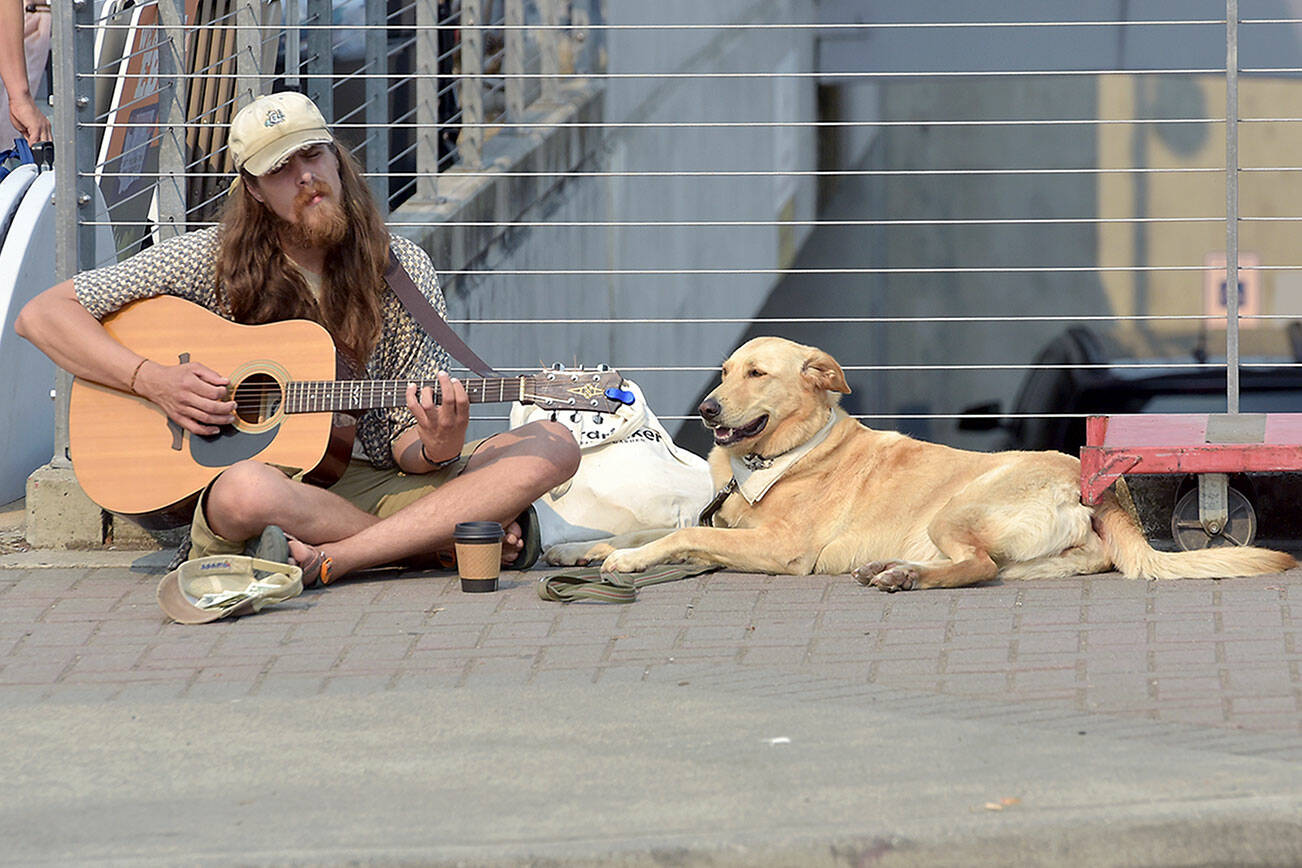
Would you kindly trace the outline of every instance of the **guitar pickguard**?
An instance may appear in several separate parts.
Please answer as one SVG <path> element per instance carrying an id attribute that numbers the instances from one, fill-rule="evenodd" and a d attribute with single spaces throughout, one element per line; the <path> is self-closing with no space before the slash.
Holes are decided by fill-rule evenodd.
<path id="1" fill-rule="evenodd" d="M 279 430 L 279 425 L 254 433 L 242 431 L 232 425 L 223 426 L 219 434 L 208 436 L 192 435 L 190 439 L 190 450 L 192 459 L 201 466 L 224 468 L 239 461 L 253 458 L 269 446 L 275 438 Z"/>

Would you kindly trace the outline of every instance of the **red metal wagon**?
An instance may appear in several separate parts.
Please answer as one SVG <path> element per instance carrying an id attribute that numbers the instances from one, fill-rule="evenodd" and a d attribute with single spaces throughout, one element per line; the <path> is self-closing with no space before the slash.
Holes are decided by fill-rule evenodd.
<path id="1" fill-rule="evenodd" d="M 1108 487 L 1124 475 L 1161 474 L 1195 474 L 1199 485 L 1177 500 L 1172 517 L 1173 537 L 1177 545 L 1186 550 L 1221 545 L 1247 545 L 1256 534 L 1256 514 L 1245 494 L 1229 486 L 1229 474 L 1302 471 L 1302 413 L 1169 414 L 1094 416 L 1087 419 L 1086 444 L 1081 450 L 1081 490 L 1084 503 L 1096 504 Z"/>

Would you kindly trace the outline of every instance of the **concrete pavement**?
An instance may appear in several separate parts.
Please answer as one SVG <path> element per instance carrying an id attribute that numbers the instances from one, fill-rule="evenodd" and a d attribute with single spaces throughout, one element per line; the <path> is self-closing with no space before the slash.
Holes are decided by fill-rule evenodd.
<path id="1" fill-rule="evenodd" d="M 0 556 L 0 750 L 6 785 L 0 798 L 0 861 L 10 864 L 325 864 L 918 865 L 949 864 L 1284 865 L 1302 863 L 1302 653 L 1298 643 L 1302 572 L 1227 581 L 1135 582 L 1109 575 L 891 595 L 862 588 L 846 577 L 777 577 L 718 573 L 644 589 L 633 605 L 544 603 L 533 589 L 540 572 L 508 575 L 496 595 L 462 595 L 454 577 L 439 573 L 351 580 L 237 621 L 190 627 L 166 623 L 152 597 L 166 552 L 18 552 Z"/>

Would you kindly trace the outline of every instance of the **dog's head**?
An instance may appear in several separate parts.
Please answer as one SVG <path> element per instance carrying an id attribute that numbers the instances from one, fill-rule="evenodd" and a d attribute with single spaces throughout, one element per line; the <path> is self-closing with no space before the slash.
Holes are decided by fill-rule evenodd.
<path id="1" fill-rule="evenodd" d="M 698 411 L 707 427 L 713 429 L 715 446 L 737 454 L 777 455 L 805 442 L 827 422 L 827 410 L 839 401 L 839 393 L 850 393 L 841 367 L 829 354 L 819 349 L 776 337 L 759 337 L 746 342 L 723 363 L 720 384 L 699 404 Z"/>

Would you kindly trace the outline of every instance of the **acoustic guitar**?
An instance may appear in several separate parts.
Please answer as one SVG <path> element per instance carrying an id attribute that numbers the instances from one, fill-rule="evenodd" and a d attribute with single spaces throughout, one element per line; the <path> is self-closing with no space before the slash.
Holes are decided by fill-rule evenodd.
<path id="1" fill-rule="evenodd" d="M 70 455 L 79 484 L 96 504 L 155 530 L 188 523 L 198 495 L 223 469 L 250 458 L 284 467 L 308 470 L 307 480 L 323 486 L 334 482 L 349 463 L 355 419 L 347 413 L 404 406 L 408 380 L 337 380 L 337 353 L 330 335 L 318 324 L 300 319 L 253 326 L 233 323 L 189 301 L 166 295 L 129 304 L 102 321 L 113 338 L 159 364 L 200 362 L 230 380 L 227 399 L 236 401 L 236 421 L 213 436 L 194 435 L 172 422 L 158 406 L 135 395 L 76 378 L 71 389 L 69 421 Z M 547 370 L 524 376 L 463 380 L 471 403 L 529 403 L 553 410 L 612 412 L 633 400 L 617 370 Z M 419 386 L 433 386 L 438 401 L 438 382 L 419 381 Z"/>

